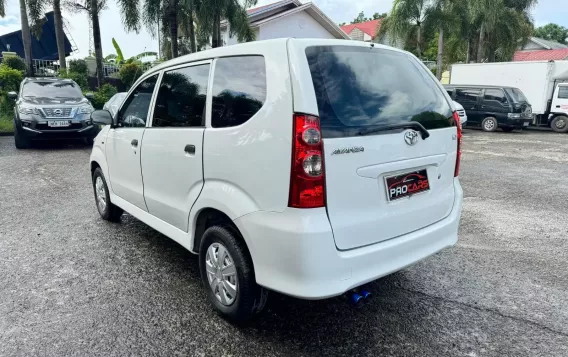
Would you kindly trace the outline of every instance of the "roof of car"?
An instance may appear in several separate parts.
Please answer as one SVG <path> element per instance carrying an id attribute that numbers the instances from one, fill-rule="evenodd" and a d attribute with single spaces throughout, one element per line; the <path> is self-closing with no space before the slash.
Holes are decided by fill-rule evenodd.
<path id="1" fill-rule="evenodd" d="M 519 88 L 509 86 L 505 86 L 487 85 L 478 85 L 458 84 L 445 84 L 444 87 L 447 88 L 463 87 L 470 88 L 497 88 L 502 89 L 506 88 L 511 89 L 517 89 Z"/>
<path id="2" fill-rule="evenodd" d="M 27 77 L 23 80 L 26 82 L 70 82 L 73 80 L 69 79 L 53 77 Z"/>

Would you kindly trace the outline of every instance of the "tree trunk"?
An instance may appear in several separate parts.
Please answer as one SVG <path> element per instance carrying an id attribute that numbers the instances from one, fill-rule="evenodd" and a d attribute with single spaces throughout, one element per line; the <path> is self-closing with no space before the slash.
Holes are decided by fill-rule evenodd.
<path id="1" fill-rule="evenodd" d="M 216 20 L 215 24 L 217 27 L 217 34 L 218 38 L 217 39 L 218 45 L 219 47 L 223 46 L 222 38 L 221 27 L 220 21 L 221 21 L 219 13 L 216 18 Z M 227 22 L 227 33 L 229 30 L 229 25 Z"/>
<path id="2" fill-rule="evenodd" d="M 20 6 L 20 10 L 22 33 L 22 38 L 24 50 L 26 69 L 26 76 L 33 76 L 32 55 L 31 39 L 31 35 L 28 21 L 26 4 L 25 0 L 19 0 Z"/>
<path id="3" fill-rule="evenodd" d="M 444 33 L 443 28 L 440 28 L 439 31 L 438 45 L 437 64 L 437 68 L 436 75 L 439 80 L 442 78 L 443 63 L 444 43 Z"/>
<path id="4" fill-rule="evenodd" d="M 465 62 L 466 64 L 470 62 L 471 54 L 471 40 L 472 39 L 468 38 L 467 45 L 466 60 Z"/>
<path id="5" fill-rule="evenodd" d="M 479 41 L 478 45 L 477 58 L 477 63 L 481 63 L 483 59 L 484 51 L 484 44 L 485 36 L 484 23 L 482 23 L 480 30 Z"/>
<path id="6" fill-rule="evenodd" d="M 63 28 L 62 16 L 61 11 L 61 5 L 60 0 L 54 0 L 53 3 L 54 14 L 55 30 L 56 40 L 58 51 L 58 56 L 60 64 L 60 70 L 66 73 L 66 68 L 65 43 L 64 39 L 65 39 Z"/>
<path id="7" fill-rule="evenodd" d="M 104 77 L 103 59 L 102 46 L 100 30 L 99 17 L 98 0 L 91 0 L 91 15 L 93 30 L 93 39 L 95 52 L 96 64 L 96 71 L 98 87 L 100 88 L 103 85 Z"/>
<path id="8" fill-rule="evenodd" d="M 417 53 L 417 57 L 420 59 L 422 59 L 421 44 L 421 36 L 422 38 L 421 29 L 421 25 L 419 22 L 417 25 L 417 45 L 416 43 L 417 49 L 416 47 Z"/>
<path id="9" fill-rule="evenodd" d="M 170 15 L 169 23 L 170 29 L 171 49 L 172 58 L 174 58 L 178 57 L 178 30 L 177 17 L 175 13 L 174 13 Z"/>
<path id="10" fill-rule="evenodd" d="M 189 29 L 190 43 L 191 53 L 193 53 L 197 52 L 196 45 L 195 33 L 194 24 L 194 5 L 193 0 L 189 0 L 189 14 L 190 18 L 189 25 Z"/>
<path id="11" fill-rule="evenodd" d="M 216 12 L 213 17 L 213 22 L 212 43 L 212 48 L 220 47 L 220 40 L 219 42 L 220 36 L 220 17 L 217 12 L 217 10 L 215 10 Z"/>

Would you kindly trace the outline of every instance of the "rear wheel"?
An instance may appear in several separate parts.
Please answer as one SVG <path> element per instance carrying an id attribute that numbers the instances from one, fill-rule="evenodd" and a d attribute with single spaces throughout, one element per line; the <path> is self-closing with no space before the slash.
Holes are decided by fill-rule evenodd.
<path id="1" fill-rule="evenodd" d="M 110 221 L 115 222 L 119 221 L 122 214 L 123 214 L 123 210 L 115 205 L 111 203 L 110 198 L 108 187 L 105 179 L 101 169 L 97 168 L 94 172 L 92 178 L 96 204 L 99 213 L 103 219 Z"/>
<path id="2" fill-rule="evenodd" d="M 230 321 L 239 324 L 245 323 L 262 311 L 266 303 L 268 291 L 256 284 L 254 269 L 250 255 L 242 238 L 236 229 L 229 225 L 210 226 L 205 232 L 200 245 L 199 261 L 201 276 L 208 299 L 218 313 Z"/>
<path id="3" fill-rule="evenodd" d="M 515 128 L 509 127 L 504 127 L 501 129 L 505 132 L 512 132 L 514 129 Z"/>
<path id="4" fill-rule="evenodd" d="M 486 117 L 482 122 L 482 129 L 487 132 L 492 132 L 496 131 L 498 127 L 498 123 L 496 118 L 492 117 Z"/>
<path id="5" fill-rule="evenodd" d="M 31 147 L 31 140 L 25 136 L 21 135 L 20 130 L 15 126 L 14 134 L 15 146 L 18 149 L 26 149 L 30 147 Z"/>
<path id="6" fill-rule="evenodd" d="M 557 116 L 552 120 L 551 124 L 551 128 L 556 132 L 563 133 L 567 133 L 568 131 L 568 117 L 564 116 Z"/>

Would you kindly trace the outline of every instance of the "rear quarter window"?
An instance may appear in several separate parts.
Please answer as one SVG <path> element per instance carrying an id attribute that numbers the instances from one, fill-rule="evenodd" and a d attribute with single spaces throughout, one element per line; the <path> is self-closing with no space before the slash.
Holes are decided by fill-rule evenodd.
<path id="1" fill-rule="evenodd" d="M 389 50 L 369 47 L 349 46 L 316 46 L 305 49 L 316 96 L 323 136 L 329 138 L 355 136 L 359 135 L 362 128 L 385 126 L 404 122 L 417 121 L 427 129 L 445 128 L 453 125 L 451 108 L 439 86 L 426 70 L 412 57 L 405 53 Z"/>

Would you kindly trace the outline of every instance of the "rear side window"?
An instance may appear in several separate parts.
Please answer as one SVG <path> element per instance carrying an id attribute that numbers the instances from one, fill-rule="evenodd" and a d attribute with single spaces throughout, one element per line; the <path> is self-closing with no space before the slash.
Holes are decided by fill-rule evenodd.
<path id="1" fill-rule="evenodd" d="M 197 127 L 204 126 L 205 110 L 209 72 L 210 64 L 205 64 L 178 69 L 170 71 L 164 73 L 159 89 L 153 116 L 152 127 Z"/>
<path id="2" fill-rule="evenodd" d="M 558 94 L 558 98 L 561 99 L 568 99 L 568 86 L 560 86 L 559 89 Z"/>
<path id="3" fill-rule="evenodd" d="M 318 105 L 322 135 L 329 138 L 361 135 L 361 128 L 377 127 L 413 121 L 419 122 L 428 129 L 444 128 L 452 125 L 452 110 L 443 93 L 434 80 L 416 60 L 404 53 L 368 47 L 348 46 L 316 46 L 305 49 Z"/>
<path id="4" fill-rule="evenodd" d="M 212 111 L 212 127 L 219 128 L 242 125 L 258 112 L 263 105 L 266 99 L 266 74 L 264 57 L 260 56 L 241 56 L 239 57 L 233 57 L 221 58 L 216 61 L 213 86 Z"/>
<path id="5" fill-rule="evenodd" d="M 498 101 L 498 102 L 502 103 L 506 103 L 507 99 L 503 90 L 499 89 L 486 89 L 485 92 L 484 96 L 484 100 Z"/>
<path id="6" fill-rule="evenodd" d="M 461 88 L 457 88 L 456 91 L 455 100 L 458 102 L 477 102 L 478 97 L 482 91 L 479 89 Z"/>

